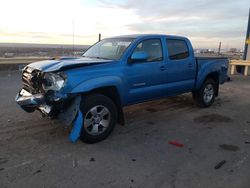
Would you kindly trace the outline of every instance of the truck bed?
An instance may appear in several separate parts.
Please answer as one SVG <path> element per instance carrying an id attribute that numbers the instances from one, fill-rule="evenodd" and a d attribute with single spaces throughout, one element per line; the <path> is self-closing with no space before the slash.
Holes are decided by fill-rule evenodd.
<path id="1" fill-rule="evenodd" d="M 214 70 L 211 72 L 218 72 L 219 74 L 219 82 L 220 84 L 224 83 L 227 79 L 227 75 L 228 65 L 229 61 L 227 57 L 223 56 L 197 56 L 195 57 L 197 64 L 197 75 L 198 77 L 202 77 L 203 74 L 207 75 L 206 71 L 207 73 L 208 69 L 209 71 Z"/>

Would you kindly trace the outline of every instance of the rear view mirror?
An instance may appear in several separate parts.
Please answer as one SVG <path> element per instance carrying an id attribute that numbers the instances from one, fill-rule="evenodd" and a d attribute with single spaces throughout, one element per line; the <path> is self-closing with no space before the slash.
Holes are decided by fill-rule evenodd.
<path id="1" fill-rule="evenodd" d="M 133 62 L 137 62 L 146 61 L 148 58 L 148 56 L 146 52 L 141 51 L 139 52 L 134 52 L 131 57 L 131 61 Z"/>

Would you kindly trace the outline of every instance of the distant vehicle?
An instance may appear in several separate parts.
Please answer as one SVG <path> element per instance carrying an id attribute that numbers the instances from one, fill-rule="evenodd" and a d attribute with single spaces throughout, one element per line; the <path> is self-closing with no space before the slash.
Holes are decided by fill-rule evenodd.
<path id="1" fill-rule="evenodd" d="M 187 38 L 178 36 L 158 35 L 151 35 L 133 35 L 121 36 L 104 39 L 95 44 L 86 51 L 81 58 L 63 58 L 56 60 L 50 60 L 37 62 L 30 64 L 24 68 L 22 77 L 23 83 L 23 87 L 16 97 L 16 101 L 25 111 L 30 112 L 38 110 L 47 116 L 58 118 L 66 124 L 72 125 L 72 130 L 70 134 L 70 139 L 75 142 L 79 136 L 81 140 L 88 143 L 92 143 L 100 141 L 104 139 L 111 133 L 117 122 L 124 125 L 123 107 L 130 105 L 160 98 L 178 95 L 183 93 L 192 92 L 193 97 L 199 106 L 204 107 L 208 107 L 213 104 L 215 98 L 219 92 L 219 84 L 223 84 L 227 78 L 228 59 L 221 57 L 204 57 L 198 58 L 194 56 L 192 45 Z"/>

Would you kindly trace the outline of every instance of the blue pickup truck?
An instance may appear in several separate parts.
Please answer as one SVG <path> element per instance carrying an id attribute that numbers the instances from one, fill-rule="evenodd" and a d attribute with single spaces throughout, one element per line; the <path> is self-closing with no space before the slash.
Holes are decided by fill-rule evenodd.
<path id="1" fill-rule="evenodd" d="M 195 57 L 191 43 L 187 38 L 179 36 L 144 34 L 146 35 L 130 35 L 114 37 L 101 40 L 92 46 L 85 52 L 81 58 L 72 58 L 68 57 L 31 63 L 24 68 L 22 77 L 23 87 L 17 95 L 16 101 L 24 111 L 31 112 L 38 110 L 44 115 L 54 118 L 58 118 L 64 124 L 71 127 L 70 139 L 74 142 L 79 138 L 84 142 L 89 143 L 94 143 L 103 140 L 110 134 L 117 123 L 124 124 L 123 107 L 134 104 L 165 97 L 178 95 L 184 93 L 191 92 L 196 103 L 202 107 L 208 107 L 213 104 L 215 98 L 219 92 L 219 84 L 223 84 L 227 80 L 228 59 L 221 57 Z"/>

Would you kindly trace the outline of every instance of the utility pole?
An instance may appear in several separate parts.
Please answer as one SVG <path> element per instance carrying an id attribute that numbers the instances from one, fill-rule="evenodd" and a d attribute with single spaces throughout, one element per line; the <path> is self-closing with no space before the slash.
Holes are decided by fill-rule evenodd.
<path id="1" fill-rule="evenodd" d="M 250 8 L 249 10 L 248 23 L 246 35 L 245 46 L 244 51 L 243 60 L 250 60 Z"/>
<path id="2" fill-rule="evenodd" d="M 101 41 L 101 33 L 99 33 L 98 41 Z"/>
<path id="3" fill-rule="evenodd" d="M 73 33 L 75 32 L 74 29 L 75 31 L 74 24 L 74 20 L 72 20 L 72 52 L 74 57 L 75 44 L 74 37 L 75 34 Z"/>
<path id="4" fill-rule="evenodd" d="M 218 55 L 220 55 L 221 47 L 221 43 L 220 41 L 218 51 Z"/>

